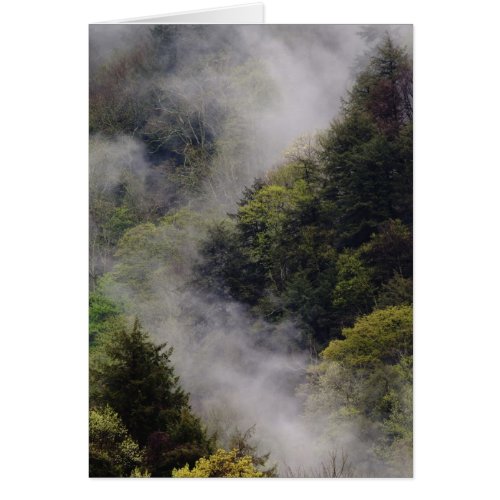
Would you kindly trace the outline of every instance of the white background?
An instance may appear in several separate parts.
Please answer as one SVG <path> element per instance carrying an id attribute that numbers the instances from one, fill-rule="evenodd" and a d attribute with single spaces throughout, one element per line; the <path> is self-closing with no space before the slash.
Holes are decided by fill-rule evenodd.
<path id="1" fill-rule="evenodd" d="M 323 498 L 404 499 L 473 497 L 488 498 L 498 495 L 498 369 L 500 327 L 497 313 L 499 296 L 498 245 L 499 115 L 498 18 L 490 1 L 461 2 L 457 1 L 412 2 L 375 0 L 340 2 L 321 0 L 266 0 L 267 23 L 414 23 L 415 40 L 415 140 L 416 369 L 415 480 L 192 480 L 88 480 L 87 473 L 87 53 L 89 22 L 232 5 L 222 0 L 192 1 L 118 0 L 78 2 L 48 1 L 3 3 L 1 28 L 1 189 L 2 241 L 1 393 L 0 488 L 4 498 L 37 498 L 66 499 L 207 497 L 228 498 Z"/>

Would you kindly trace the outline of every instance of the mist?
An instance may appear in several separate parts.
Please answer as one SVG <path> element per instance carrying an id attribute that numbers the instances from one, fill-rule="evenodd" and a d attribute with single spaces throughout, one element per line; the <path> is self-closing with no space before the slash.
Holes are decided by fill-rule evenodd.
<path id="1" fill-rule="evenodd" d="M 314 135 L 327 127 L 338 115 L 342 103 L 359 70 L 363 67 L 377 44 L 388 33 L 395 42 L 412 49 L 412 27 L 408 25 L 294 25 L 218 25 L 204 26 L 180 25 L 175 27 L 175 44 L 164 56 L 169 62 L 163 77 L 161 71 L 149 80 L 139 76 L 141 89 L 155 87 L 161 89 L 166 97 L 154 104 L 161 108 L 172 106 L 172 95 L 182 99 L 182 105 L 177 104 L 177 112 L 185 112 L 188 107 L 198 113 L 210 113 L 217 107 L 224 109 L 228 116 L 220 120 L 213 115 L 209 132 L 217 135 L 220 153 L 210 160 L 217 165 L 232 162 L 236 165 L 223 165 L 224 178 L 217 177 L 217 167 L 211 175 L 216 177 L 206 191 L 215 192 L 215 205 L 223 205 L 225 211 L 233 207 L 239 199 L 242 188 L 251 184 L 256 177 L 263 176 L 270 168 L 283 161 L 284 151 L 298 138 L 305 135 Z M 138 25 L 92 25 L 90 29 L 90 49 L 91 71 L 98 72 L 100 66 L 106 66 L 113 57 L 136 51 L 151 43 L 151 27 Z M 161 125 L 163 117 L 160 113 L 146 129 Z M 251 140 L 241 141 L 243 134 Z M 172 59 L 176 70 L 172 72 Z"/>
<path id="2" fill-rule="evenodd" d="M 202 222 L 218 221 L 234 211 L 245 187 L 285 160 L 285 152 L 298 137 L 318 135 L 340 114 L 341 103 L 361 66 L 386 31 L 399 42 L 410 44 L 411 26 L 362 27 L 353 25 L 289 26 L 246 26 L 216 26 L 202 32 L 191 26 L 176 27 L 175 67 L 166 53 L 167 65 L 175 71 L 157 71 L 153 76 L 133 75 L 134 87 L 153 95 L 157 113 L 144 124 L 144 136 L 134 131 L 127 135 L 92 135 L 90 145 L 91 191 L 107 193 L 126 183 L 134 188 L 129 195 L 143 203 L 138 209 L 145 214 L 187 206 L 197 214 L 195 221 L 159 229 L 154 237 L 169 244 L 170 252 L 153 256 L 141 250 L 122 256 L 93 257 L 99 261 L 96 273 L 110 272 L 115 279 L 102 285 L 106 294 L 136 316 L 155 341 L 174 347 L 172 362 L 194 410 L 223 446 L 237 429 L 244 431 L 255 425 L 255 441 L 261 453 L 271 452 L 270 463 L 276 463 L 282 475 L 287 468 L 313 473 L 334 451 L 345 453 L 361 475 L 380 474 L 382 465 L 369 455 L 356 427 L 342 427 L 342 439 L 325 441 L 324 427 L 337 425 L 318 412 L 315 422 L 305 419 L 300 388 L 307 378 L 307 368 L 314 360 L 297 325 L 292 320 L 272 324 L 255 317 L 245 305 L 224 298 L 215 290 L 210 293 L 199 289 L 193 276 L 201 261 L 199 246 L 205 235 Z M 195 134 L 201 144 L 204 136 L 217 138 L 217 149 L 191 161 L 194 167 L 208 164 L 206 178 L 196 193 L 178 197 L 178 178 L 168 173 L 159 175 L 158 171 L 174 161 L 161 150 L 166 139 L 157 133 L 171 116 L 173 108 L 184 126 L 194 114 L 211 117 Z M 151 42 L 150 27 L 132 25 L 120 26 L 94 25 L 90 31 L 91 75 L 114 58 Z M 123 264 L 140 263 L 147 278 L 147 295 L 117 277 Z M 158 135 L 158 149 L 149 147 L 143 138 Z M 191 145 L 180 142 L 183 154 Z M 150 185 L 162 185 L 151 195 Z"/>

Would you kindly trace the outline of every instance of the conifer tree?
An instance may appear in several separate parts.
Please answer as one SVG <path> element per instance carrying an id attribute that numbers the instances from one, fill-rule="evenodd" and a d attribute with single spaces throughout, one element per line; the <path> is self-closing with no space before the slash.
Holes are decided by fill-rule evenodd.
<path id="1" fill-rule="evenodd" d="M 191 412 L 187 395 L 180 387 L 170 360 L 173 348 L 165 349 L 165 344 L 155 345 L 141 328 L 137 318 L 131 330 L 123 329 L 102 336 L 92 353 L 90 372 L 90 407 L 101 407 L 108 405 L 119 415 L 130 435 L 140 446 L 146 449 L 146 464 L 153 475 L 169 475 L 173 467 L 183 465 L 187 462 L 193 464 L 201 456 L 209 452 L 210 445 L 200 421 Z"/>

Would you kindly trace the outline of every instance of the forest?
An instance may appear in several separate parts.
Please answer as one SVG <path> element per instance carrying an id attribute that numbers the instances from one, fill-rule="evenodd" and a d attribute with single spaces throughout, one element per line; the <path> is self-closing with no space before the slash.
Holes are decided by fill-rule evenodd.
<path id="1" fill-rule="evenodd" d="M 270 25 L 257 26 L 203 25 L 90 26 L 89 141 L 89 476 L 93 477 L 330 477 L 413 477 L 413 79 L 411 26 Z"/>

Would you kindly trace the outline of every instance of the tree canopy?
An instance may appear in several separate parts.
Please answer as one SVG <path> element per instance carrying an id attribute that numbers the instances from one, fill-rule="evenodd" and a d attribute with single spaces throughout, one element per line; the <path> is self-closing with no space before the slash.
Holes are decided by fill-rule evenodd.
<path id="1" fill-rule="evenodd" d="M 232 478 L 245 477 L 247 478 L 252 477 L 256 478 L 263 477 L 263 474 L 255 468 L 252 462 L 252 457 L 248 456 L 239 456 L 236 449 L 228 451 L 220 449 L 207 458 L 202 458 L 196 462 L 195 466 L 191 470 L 188 465 L 180 469 L 174 469 L 172 477 L 198 478 L 219 477 Z"/>
<path id="2" fill-rule="evenodd" d="M 131 47 L 91 61 L 90 93 L 89 274 L 90 413 L 89 420 L 90 476 L 101 477 L 273 477 L 288 469 L 274 465 L 274 458 L 249 441 L 252 432 L 228 434 L 241 423 L 254 430 L 245 413 L 254 411 L 245 403 L 235 409 L 217 408 L 230 421 L 223 437 L 215 432 L 226 424 L 225 420 L 208 430 L 214 398 L 206 388 L 215 383 L 219 392 L 246 379 L 242 371 L 250 371 L 257 387 L 272 387 L 285 393 L 290 404 L 313 447 L 334 457 L 319 475 L 341 476 L 412 475 L 413 265 L 413 147 L 412 60 L 407 50 L 387 35 L 365 56 L 334 118 L 324 130 L 297 137 L 277 160 L 266 134 L 281 97 L 267 60 L 253 55 L 251 37 L 239 34 L 238 27 L 172 26 L 144 27 Z M 216 348 L 232 358 L 235 372 L 219 367 L 209 356 L 195 367 L 191 354 L 228 340 Z M 302 37 L 284 35 L 278 40 L 284 54 L 292 53 L 318 35 L 312 28 L 297 29 Z M 193 383 L 189 370 L 210 371 L 206 385 Z M 286 365 L 294 375 L 282 381 L 279 369 Z M 326 39 L 320 42 L 324 49 L 339 41 Z M 255 390 L 253 378 L 240 392 Z M 321 456 L 310 469 L 320 471 Z M 191 401 L 176 372 L 193 395 Z M 306 475 L 300 467 L 294 475 Z M 168 345 L 154 339 L 169 339 Z"/>

